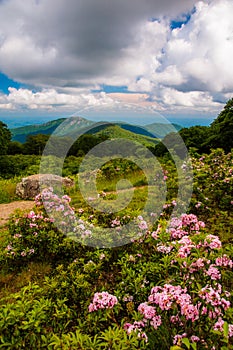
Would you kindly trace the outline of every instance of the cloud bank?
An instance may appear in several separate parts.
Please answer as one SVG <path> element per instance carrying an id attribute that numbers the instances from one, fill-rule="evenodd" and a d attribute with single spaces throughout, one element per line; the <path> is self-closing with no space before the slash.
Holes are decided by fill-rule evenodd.
<path id="1" fill-rule="evenodd" d="M 231 0 L 187 1 L 153 0 L 97 0 L 5 0 L 0 3 L 0 71 L 15 81 L 27 85 L 23 88 L 9 88 L 9 94 L 0 94 L 0 108 L 10 110 L 17 109 L 66 110 L 75 110 L 87 105 L 96 105 L 117 100 L 130 101 L 162 111 L 174 111 L 189 110 L 214 112 L 222 108 L 222 104 L 233 95 L 233 69 L 231 61 L 233 56 L 233 4 Z M 112 92 L 105 91 L 105 86 L 112 86 Z"/>

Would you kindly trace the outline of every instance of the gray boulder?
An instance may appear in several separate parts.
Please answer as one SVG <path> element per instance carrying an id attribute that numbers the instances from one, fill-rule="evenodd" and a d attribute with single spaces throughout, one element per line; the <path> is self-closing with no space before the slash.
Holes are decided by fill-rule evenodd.
<path id="1" fill-rule="evenodd" d="M 21 182 L 17 184 L 16 189 L 16 195 L 23 199 L 34 199 L 34 197 L 40 193 L 43 189 L 43 188 L 50 187 L 61 189 L 63 185 L 65 187 L 70 187 L 74 186 L 74 181 L 71 179 L 67 177 L 62 177 L 57 175 L 51 174 L 36 174 L 23 178 L 22 178 Z"/>

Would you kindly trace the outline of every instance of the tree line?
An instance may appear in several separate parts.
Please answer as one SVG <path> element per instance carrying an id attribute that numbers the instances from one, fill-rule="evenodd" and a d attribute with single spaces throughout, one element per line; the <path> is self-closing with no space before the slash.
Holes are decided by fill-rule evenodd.
<path id="1" fill-rule="evenodd" d="M 44 151 L 44 155 L 52 155 L 59 156 L 66 147 L 67 143 L 72 145 L 68 152 L 67 156 L 78 156 L 82 157 L 90 150 L 98 144 L 106 140 L 106 136 L 100 135 L 85 134 L 81 136 L 74 142 L 68 137 L 61 137 L 42 134 L 33 135 L 29 135 L 25 143 L 21 143 L 18 141 L 11 141 L 11 134 L 7 127 L 8 126 L 0 121 L 0 155 L 15 155 L 19 154 L 30 155 L 42 155 Z"/>
<path id="2" fill-rule="evenodd" d="M 226 103 L 224 109 L 220 113 L 216 119 L 208 126 L 194 126 L 187 128 L 182 128 L 179 132 L 179 134 L 188 149 L 188 150 L 192 148 L 200 154 L 206 153 L 209 154 L 212 149 L 221 148 L 226 152 L 224 153 L 229 153 L 233 147 L 233 98 Z M 168 145 L 179 153 L 180 143 L 176 133 L 170 133 L 158 144 L 155 147 L 152 151 L 157 156 L 162 156 L 168 152 L 166 145 Z"/>

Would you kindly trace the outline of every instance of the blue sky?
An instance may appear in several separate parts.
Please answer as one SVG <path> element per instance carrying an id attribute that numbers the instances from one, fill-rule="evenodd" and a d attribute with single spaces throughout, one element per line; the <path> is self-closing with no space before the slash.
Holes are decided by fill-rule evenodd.
<path id="1" fill-rule="evenodd" d="M 208 125 L 223 108 L 227 100 L 233 97 L 233 70 L 231 58 L 233 54 L 233 24 L 232 20 L 233 4 L 231 0 L 186 1 L 152 0 L 143 3 L 139 0 L 117 1 L 95 0 L 69 0 L 69 7 L 65 0 L 59 0 L 56 4 L 51 0 L 24 0 L 6 0 L 0 3 L 0 115 L 2 120 L 17 120 L 18 124 L 34 120 L 38 122 L 46 119 L 83 113 L 95 120 L 108 115 L 110 119 L 117 117 L 120 112 L 119 106 L 122 106 L 122 115 L 126 121 L 141 124 L 155 121 L 157 114 L 183 125 Z M 118 113 L 113 112 L 116 105 Z"/>
<path id="2" fill-rule="evenodd" d="M 21 84 L 11 79 L 6 75 L 2 73 L 0 73 L 0 93 L 7 94 L 8 96 L 9 92 L 8 87 L 13 87 L 17 89 L 21 87 L 22 87 Z"/>

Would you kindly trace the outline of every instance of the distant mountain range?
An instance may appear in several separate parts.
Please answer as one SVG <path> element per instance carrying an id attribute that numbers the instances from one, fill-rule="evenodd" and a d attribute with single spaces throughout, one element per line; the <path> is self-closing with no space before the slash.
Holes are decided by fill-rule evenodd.
<path id="1" fill-rule="evenodd" d="M 58 136 L 67 136 L 72 138 L 76 138 L 80 135 L 85 133 L 94 134 L 107 133 L 112 138 L 117 137 L 121 137 L 135 140 L 136 135 L 139 142 L 157 144 L 157 138 L 161 139 L 169 133 L 175 130 L 178 131 L 183 127 L 177 124 L 169 124 L 155 123 L 144 126 L 135 125 L 122 122 L 116 122 L 112 123 L 104 122 L 94 122 L 81 117 L 71 117 L 69 118 L 61 118 L 41 124 L 28 125 L 26 126 L 10 129 L 13 141 L 25 142 L 28 136 L 32 135 L 43 134 L 49 135 L 54 134 Z"/>

